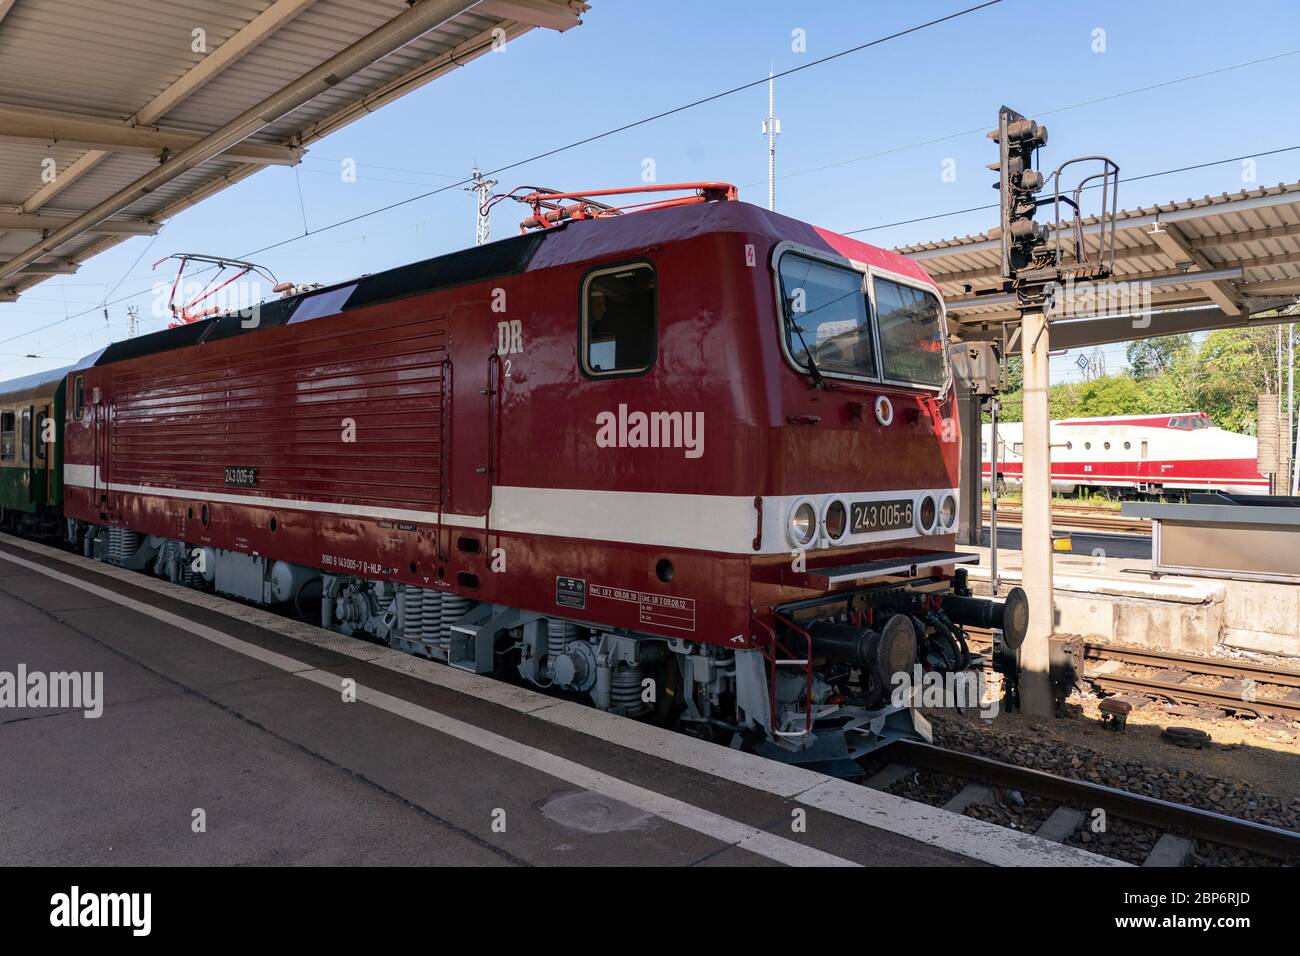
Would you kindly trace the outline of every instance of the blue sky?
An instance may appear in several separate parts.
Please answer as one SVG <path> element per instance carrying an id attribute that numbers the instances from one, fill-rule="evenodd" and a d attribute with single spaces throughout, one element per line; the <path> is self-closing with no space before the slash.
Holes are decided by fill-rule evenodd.
<path id="1" fill-rule="evenodd" d="M 564 34 L 538 30 L 313 145 L 299 168 L 270 168 L 173 219 L 156 239 L 134 238 L 82 266 L 77 274 L 46 281 L 0 312 L 0 379 L 60 365 L 126 334 L 126 307 L 137 305 L 145 332 L 167 325 L 153 314 L 151 261 L 181 250 L 237 257 L 294 236 L 301 238 L 255 257 L 283 280 L 331 282 L 471 245 L 474 201 L 458 188 L 346 225 L 304 236 L 304 220 L 311 230 L 463 179 L 473 163 L 491 169 L 765 76 L 960 10 L 976 0 L 915 0 L 906 4 L 856 0 L 710 0 L 670 17 L 659 4 L 593 0 L 584 25 Z M 993 202 L 994 145 L 983 136 L 1003 103 L 1044 121 L 1051 133 L 1045 166 L 1077 154 L 1107 153 L 1128 177 L 1300 145 L 1300 4 L 1287 0 L 1225 4 L 1213 1 L 1050 3 L 1005 0 L 995 6 L 779 79 L 778 209 L 787 214 L 889 246 L 982 231 L 994 223 L 992 210 L 885 228 L 881 226 Z M 636 184 L 649 158 L 660 182 L 717 179 L 741 184 L 744 200 L 766 202 L 765 83 L 747 90 L 498 175 L 503 189 L 526 183 L 570 190 Z M 1121 185 L 1121 208 L 1300 179 L 1300 149 L 1257 159 L 1251 184 L 1238 161 Z M 506 203 L 493 220 L 494 238 L 513 233 L 521 207 Z M 1078 378 L 1073 354 L 1054 359 L 1055 380 Z M 339 163 L 356 160 L 357 182 L 343 182 Z M 1110 371 L 1123 366 L 1121 345 L 1105 351 Z M 806 38 L 806 53 L 791 49 L 796 29 Z"/>

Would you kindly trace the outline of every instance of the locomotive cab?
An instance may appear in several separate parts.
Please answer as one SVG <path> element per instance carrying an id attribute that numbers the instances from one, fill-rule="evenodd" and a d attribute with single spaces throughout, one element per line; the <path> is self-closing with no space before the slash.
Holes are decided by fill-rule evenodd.
<path id="1" fill-rule="evenodd" d="M 950 371 L 946 360 L 947 321 L 937 288 L 917 265 L 891 253 L 818 230 L 810 244 L 807 226 L 772 215 L 778 236 L 769 253 L 780 362 L 772 448 L 783 480 L 772 500 L 781 552 L 753 558 L 754 621 L 767 632 L 766 661 L 773 688 L 771 743 L 789 750 L 807 749 L 824 762 L 828 753 L 852 757 L 877 744 L 882 736 L 881 716 L 907 707 L 922 671 L 963 672 L 973 663 L 962 626 L 971 622 L 968 591 L 952 569 L 975 558 L 956 552 L 958 436 Z M 1023 594 L 1017 594 L 1007 621 L 1008 640 L 1018 644 L 1024 632 Z M 829 748 L 821 728 L 841 730 Z"/>

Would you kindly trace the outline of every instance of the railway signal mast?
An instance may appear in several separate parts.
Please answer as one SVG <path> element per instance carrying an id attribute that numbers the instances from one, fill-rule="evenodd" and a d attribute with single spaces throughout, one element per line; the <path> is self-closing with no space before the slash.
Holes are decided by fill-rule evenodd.
<path id="1" fill-rule="evenodd" d="M 1068 160 L 1046 177 L 1034 164 L 1039 150 L 1049 142 L 1047 128 L 1005 106 L 999 111 L 998 126 L 987 135 L 999 145 L 999 159 L 989 167 L 997 171 L 1000 206 L 1001 287 L 987 292 L 998 295 L 1014 294 L 1020 315 L 1019 329 L 1007 342 L 1007 351 L 1019 341 L 1023 362 L 1023 468 L 1022 551 L 1023 585 L 1029 599 L 1030 621 L 1021 653 L 1020 701 L 1026 714 L 1050 717 L 1054 709 L 1050 670 L 1050 639 L 1054 622 L 1048 390 L 1050 386 L 1048 316 L 1089 317 L 1097 296 L 1080 299 L 1085 309 L 1077 309 L 1073 294 L 1076 281 L 1091 285 L 1112 275 L 1114 248 L 1114 217 L 1117 207 L 1118 166 L 1104 156 L 1085 156 Z M 1085 242 L 1082 208 L 1084 190 L 1100 189 L 1100 216 L 1087 227 L 1097 241 Z M 1078 163 L 1101 169 L 1084 174 L 1069 196 L 1061 193 L 1062 172 Z M 1040 208 L 1052 207 L 1053 227 L 1034 218 Z M 1050 182 L 1054 193 L 1050 199 L 1038 196 Z M 1067 208 L 1067 219 L 1062 221 L 1062 205 Z"/>

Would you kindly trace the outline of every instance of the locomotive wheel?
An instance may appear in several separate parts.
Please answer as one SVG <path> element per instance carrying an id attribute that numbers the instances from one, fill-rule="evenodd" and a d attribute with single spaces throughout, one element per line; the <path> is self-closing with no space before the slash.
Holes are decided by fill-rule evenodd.
<path id="1" fill-rule="evenodd" d="M 323 600 L 322 583 L 319 578 L 312 578 L 305 582 L 294 595 L 293 600 L 294 611 L 299 620 L 317 623 L 321 622 L 321 605 Z"/>

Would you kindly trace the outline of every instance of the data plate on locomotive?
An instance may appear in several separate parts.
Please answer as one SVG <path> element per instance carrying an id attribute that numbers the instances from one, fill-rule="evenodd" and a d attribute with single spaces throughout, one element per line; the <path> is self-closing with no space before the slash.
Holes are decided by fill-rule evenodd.
<path id="1" fill-rule="evenodd" d="M 878 501 L 853 502 L 850 507 L 850 533 L 854 534 L 907 529 L 913 527 L 914 517 L 914 505 L 912 499 L 894 499 Z"/>

